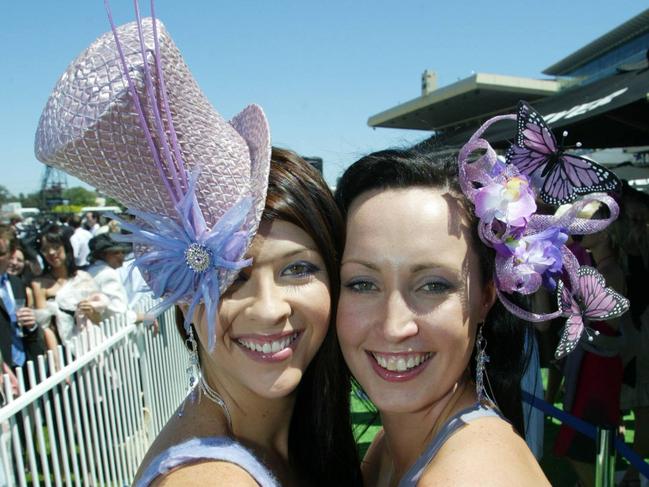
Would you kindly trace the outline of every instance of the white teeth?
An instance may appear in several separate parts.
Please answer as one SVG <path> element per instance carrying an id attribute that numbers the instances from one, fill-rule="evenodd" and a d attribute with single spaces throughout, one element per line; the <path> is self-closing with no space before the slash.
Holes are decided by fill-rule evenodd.
<path id="1" fill-rule="evenodd" d="M 374 353 L 372 355 L 381 367 L 390 371 L 394 371 L 403 372 L 418 366 L 427 360 L 432 356 L 432 353 L 418 354 L 413 354 L 405 356 L 387 356 Z"/>
<path id="2" fill-rule="evenodd" d="M 397 361 L 397 370 L 400 371 L 405 371 L 406 369 L 406 362 L 403 358 L 399 358 Z"/>
<path id="3" fill-rule="evenodd" d="M 250 350 L 266 354 L 278 352 L 286 348 L 298 337 L 299 333 L 297 332 L 292 335 L 283 338 L 283 339 L 270 342 L 264 342 L 263 344 L 255 341 L 251 341 L 244 339 L 237 339 L 236 341 L 241 345 Z"/>

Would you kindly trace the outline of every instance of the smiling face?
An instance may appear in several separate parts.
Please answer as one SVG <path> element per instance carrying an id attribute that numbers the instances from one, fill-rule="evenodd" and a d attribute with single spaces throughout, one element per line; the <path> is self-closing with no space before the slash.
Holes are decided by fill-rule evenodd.
<path id="1" fill-rule="evenodd" d="M 336 324 L 343 354 L 353 374 L 381 411 L 403 412 L 416 411 L 433 405 L 451 390 L 467 370 L 475 338 L 477 322 L 483 321 L 495 298 L 492 286 L 483 286 L 477 256 L 469 245 L 470 235 L 463 217 L 464 211 L 450 195 L 433 188 L 408 188 L 366 192 L 354 200 L 348 212 L 346 241 L 341 272 L 341 293 Z"/>
<path id="2" fill-rule="evenodd" d="M 63 245 L 55 242 L 49 242 L 46 237 L 43 237 L 40 249 L 43 256 L 51 268 L 56 269 L 65 266 L 66 260 L 66 256 L 65 249 Z"/>
<path id="3" fill-rule="evenodd" d="M 8 266 L 7 271 L 9 274 L 16 275 L 20 275 L 24 269 L 25 265 L 25 258 L 23 253 L 21 249 L 16 249 L 11 255 Z"/>
<path id="4" fill-rule="evenodd" d="M 299 383 L 304 372 L 324 340 L 330 320 L 331 306 L 328 277 L 323 259 L 311 237 L 297 226 L 281 220 L 275 220 L 271 224 L 263 223 L 249 250 L 248 257 L 253 257 L 253 265 L 241 272 L 240 277 L 222 297 L 219 310 L 216 346 L 211 354 L 203 347 L 201 357 L 203 370 L 207 372 L 208 379 L 223 385 L 231 393 L 242 387 L 264 398 L 284 397 L 292 393 Z M 207 343 L 207 321 L 203 313 L 199 311 L 198 332 L 202 345 Z"/>

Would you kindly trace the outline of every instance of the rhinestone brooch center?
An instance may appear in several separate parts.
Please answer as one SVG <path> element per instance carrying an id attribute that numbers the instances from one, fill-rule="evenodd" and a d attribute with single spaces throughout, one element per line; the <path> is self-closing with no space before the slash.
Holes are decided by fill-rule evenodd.
<path id="1" fill-rule="evenodd" d="M 185 261 L 188 267 L 195 272 L 200 273 L 204 272 L 210 268 L 212 260 L 212 252 L 206 247 L 198 243 L 192 243 L 185 251 Z"/>

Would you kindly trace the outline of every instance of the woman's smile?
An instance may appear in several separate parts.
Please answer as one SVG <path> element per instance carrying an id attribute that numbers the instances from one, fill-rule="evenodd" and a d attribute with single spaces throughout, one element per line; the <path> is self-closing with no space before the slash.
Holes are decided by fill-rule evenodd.
<path id="1" fill-rule="evenodd" d="M 252 334 L 233 338 L 234 343 L 240 346 L 243 351 L 251 358 L 263 362 L 281 362 L 289 358 L 293 355 L 293 351 L 297 348 L 299 340 L 303 332 L 301 331 L 292 331 L 269 335 Z"/>
<path id="2" fill-rule="evenodd" d="M 378 376 L 387 381 L 392 382 L 398 382 L 411 380 L 420 374 L 426 367 L 429 363 L 429 361 L 435 354 L 431 352 L 413 352 L 393 353 L 371 352 L 368 351 L 367 354 L 374 370 Z"/>

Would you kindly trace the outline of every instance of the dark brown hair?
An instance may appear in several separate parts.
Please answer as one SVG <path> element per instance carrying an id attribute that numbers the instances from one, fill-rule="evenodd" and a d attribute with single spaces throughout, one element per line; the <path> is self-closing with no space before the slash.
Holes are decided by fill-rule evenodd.
<path id="1" fill-rule="evenodd" d="M 331 192 L 319 172 L 294 152 L 274 147 L 272 152 L 266 204 L 261 221 L 269 222 L 280 220 L 292 223 L 307 233 L 314 241 L 324 261 L 329 278 L 332 306 L 330 326 L 322 345 L 307 368 L 297 388 L 296 400 L 289 431 L 289 463 L 305 485 L 320 486 L 353 486 L 362 485 L 358 456 L 351 426 L 350 403 L 351 378 L 338 344 L 334 322 L 340 286 L 339 271 L 342 248 L 344 241 L 344 224 Z M 177 314 L 177 326 L 184 339 L 183 318 Z"/>

